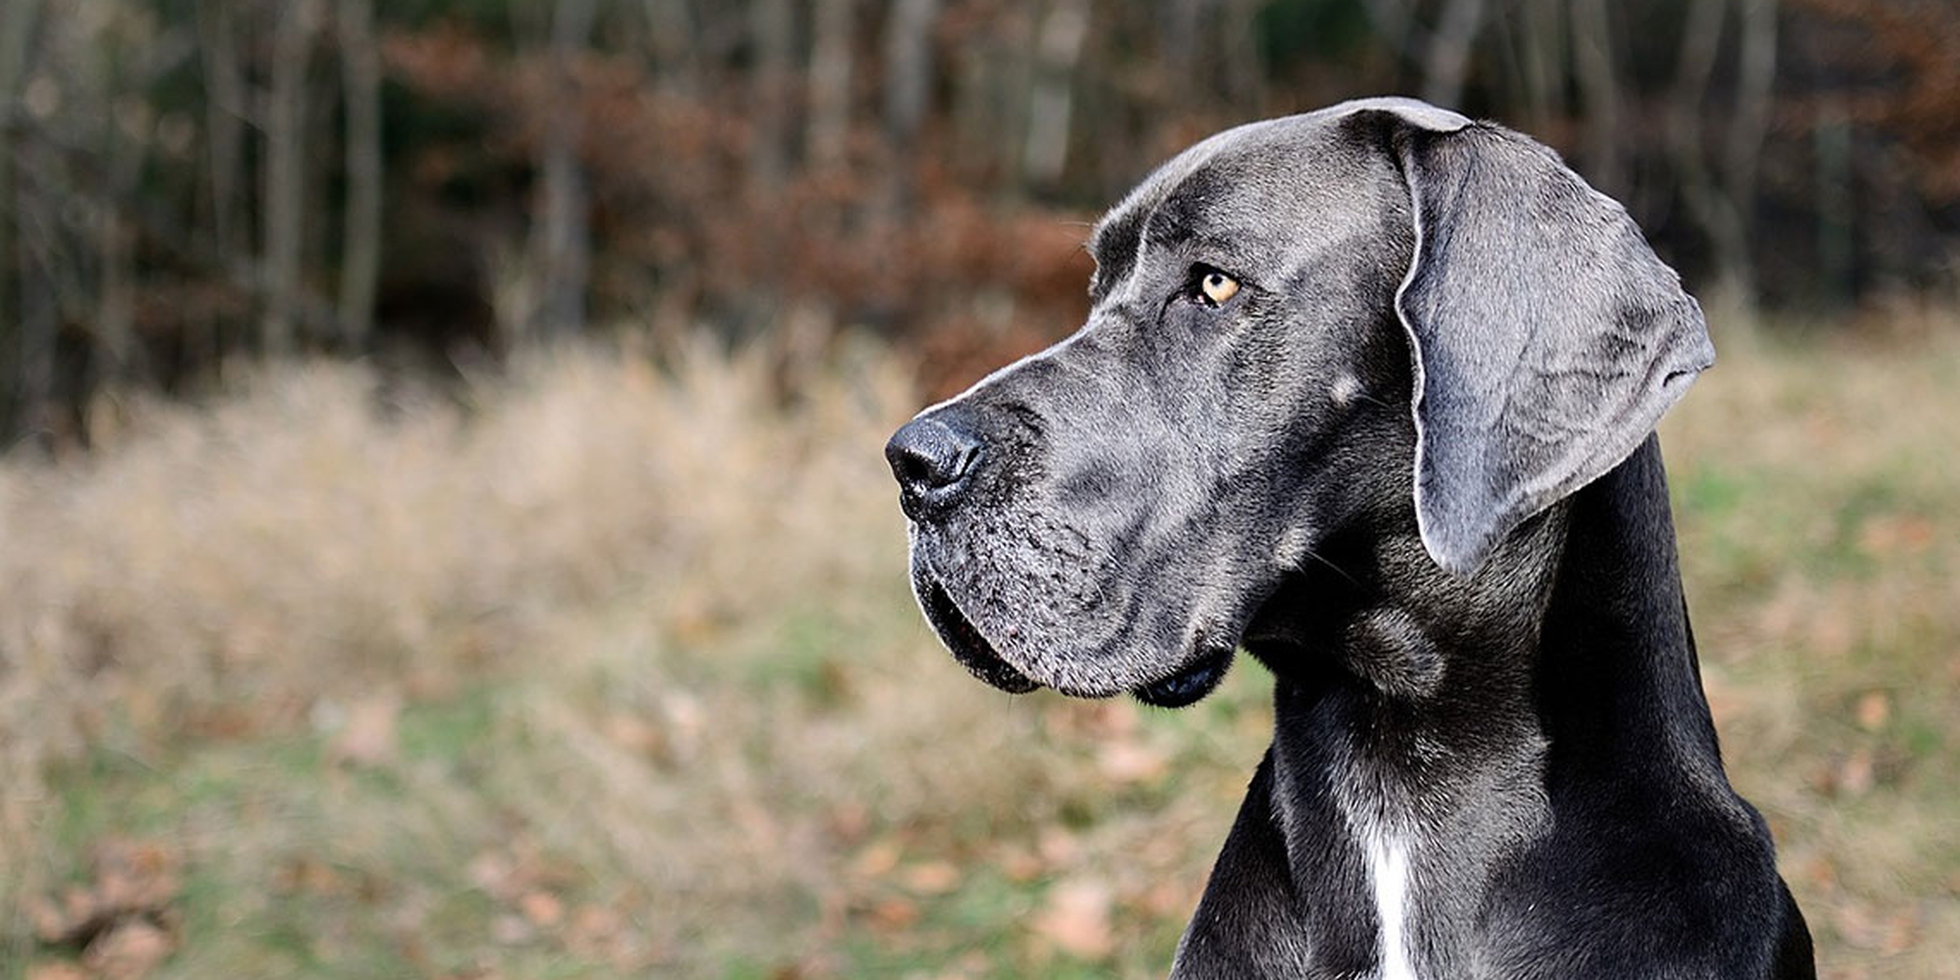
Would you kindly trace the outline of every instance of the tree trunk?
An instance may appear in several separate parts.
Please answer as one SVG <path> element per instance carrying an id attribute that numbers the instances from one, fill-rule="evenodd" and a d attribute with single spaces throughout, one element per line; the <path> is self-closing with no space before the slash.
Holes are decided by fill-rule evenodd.
<path id="1" fill-rule="evenodd" d="M 1567 32 L 1564 20 L 1565 6 L 1562 0 L 1526 0 L 1521 9 L 1522 22 L 1519 27 L 1519 57 L 1527 117 L 1534 132 L 1546 132 L 1565 103 L 1564 88 L 1568 55 Z"/>
<path id="2" fill-rule="evenodd" d="M 250 110 L 239 63 L 231 4 L 225 0 L 200 0 L 197 6 L 197 22 L 205 91 L 205 127 L 210 156 L 210 211 L 213 247 L 220 264 L 233 275 L 247 265 L 244 245 L 238 232 L 241 183 L 239 175 L 244 121 Z"/>
<path id="3" fill-rule="evenodd" d="M 1449 108 L 1459 108 L 1468 72 L 1473 45 L 1483 23 L 1484 0 L 1449 0 L 1430 39 L 1425 58 L 1425 80 L 1423 95 L 1425 100 Z"/>
<path id="4" fill-rule="evenodd" d="M 1618 147 L 1619 130 L 1617 82 L 1613 59 L 1613 41 L 1608 9 L 1605 0 L 1573 0 L 1570 12 L 1575 71 L 1585 112 L 1583 152 L 1590 182 L 1610 196 L 1623 196 Z"/>
<path id="5" fill-rule="evenodd" d="M 586 289 L 589 281 L 590 249 L 587 222 L 588 194 L 579 154 L 584 121 L 574 64 L 586 46 L 596 14 L 596 0 L 561 0 L 554 9 L 551 31 L 552 68 L 556 87 L 554 106 L 542 149 L 543 197 L 540 214 L 542 274 L 540 302 L 531 333 L 535 335 L 573 336 L 584 329 Z"/>
<path id="6" fill-rule="evenodd" d="M 339 0 L 337 14 L 345 99 L 347 192 L 338 315 L 344 338 L 351 351 L 364 350 L 370 333 L 380 267 L 383 170 L 381 139 L 381 63 L 372 24 L 372 0 Z"/>
<path id="7" fill-rule="evenodd" d="M 811 62 L 809 71 L 810 111 L 807 142 L 811 162 L 815 168 L 828 170 L 842 167 L 846 158 L 851 117 L 852 55 L 854 0 L 817 0 L 814 14 Z"/>
<path id="8" fill-rule="evenodd" d="M 1031 187 L 1052 191 L 1065 173 L 1069 144 L 1074 74 L 1090 24 L 1090 12 L 1086 0 L 1054 0 L 1036 34 L 1037 59 L 1023 158 L 1023 172 Z"/>
<path id="9" fill-rule="evenodd" d="M 8 439 L 0 448 L 6 448 L 31 436 L 45 444 L 53 435 L 52 402 L 55 365 L 54 350 L 59 313 L 54 270 L 49 261 L 50 246 L 46 241 L 37 242 L 22 236 L 12 271 L 18 274 L 17 310 L 9 324 L 19 324 L 13 347 L 16 353 L 14 406 Z M 54 224 L 59 203 L 27 186 L 14 186 L 12 199 L 0 202 L 23 219 L 23 227 L 51 228 Z M 53 165 L 44 155 L 34 163 Z"/>
<path id="10" fill-rule="evenodd" d="M 1159 57 L 1152 73 L 1162 72 L 1163 100 L 1169 111 L 1189 111 L 1194 102 L 1202 98 L 1205 87 L 1201 83 L 1200 53 L 1204 46 L 1199 43 L 1216 14 L 1214 0 L 1161 0 L 1155 7 L 1153 20 L 1157 21 Z M 1045 74 L 1048 60 L 1046 45 L 1037 43 L 1037 71 Z M 1052 7 L 1041 22 L 1041 35 L 1045 35 L 1058 12 L 1058 5 Z M 1047 80 L 1038 75 L 1038 86 Z"/>
<path id="11" fill-rule="evenodd" d="M 1232 104 L 1247 112 L 1263 112 L 1267 102 L 1267 72 L 1258 18 L 1265 5 L 1263 0 L 1226 0 L 1221 12 L 1223 35 L 1219 55 L 1223 63 L 1223 72 L 1227 95 Z"/>
<path id="12" fill-rule="evenodd" d="M 124 103 L 119 96 L 122 86 L 110 80 L 109 99 L 116 108 L 105 115 L 103 143 L 108 179 L 96 229 L 100 263 L 95 320 L 96 342 L 102 357 L 95 375 L 101 379 L 130 379 L 143 374 L 142 359 L 134 328 L 136 279 L 134 249 L 135 230 L 124 211 L 135 204 L 147 147 L 149 123 L 148 110 L 139 102 Z"/>
<path id="13" fill-rule="evenodd" d="M 266 303 L 261 335 L 262 349 L 268 357 L 286 356 L 296 349 L 304 215 L 306 69 L 317 17 L 316 0 L 290 0 L 281 7 L 274 29 L 270 88 L 265 95 L 264 121 L 265 147 L 262 278 Z"/>
<path id="14" fill-rule="evenodd" d="M 1732 295 L 1750 260 L 1735 202 L 1715 182 L 1705 161 L 1705 115 L 1713 69 L 1718 56 L 1728 3 L 1724 0 L 1707 0 L 1692 6 L 1684 27 L 1669 110 L 1668 127 L 1671 159 L 1681 197 L 1687 212 L 1708 238 L 1723 288 Z"/>
<path id="15" fill-rule="evenodd" d="M 643 7 L 650 35 L 650 48 L 657 75 L 663 86 L 690 95 L 698 94 L 701 84 L 701 55 L 698 49 L 701 32 L 689 0 L 644 0 Z"/>
<path id="16" fill-rule="evenodd" d="M 1735 117 L 1729 128 L 1723 163 L 1723 176 L 1728 200 L 1735 215 L 1737 243 L 1730 284 L 1744 302 L 1753 304 L 1757 297 L 1752 248 L 1754 237 L 1754 216 L 1761 150 L 1769 128 L 1776 61 L 1777 0 L 1744 0 L 1741 5 L 1741 29 Z"/>
<path id="17" fill-rule="evenodd" d="M 1849 303 L 1855 297 L 1856 228 L 1855 191 L 1853 166 L 1854 138 L 1849 111 L 1834 93 L 1818 101 L 1813 110 L 1812 134 L 1815 171 L 1816 227 L 1820 293 L 1825 301 L 1838 305 Z"/>
<path id="18" fill-rule="evenodd" d="M 789 0 L 751 0 L 751 30 L 756 52 L 756 59 L 751 80 L 754 96 L 753 119 L 754 139 L 750 157 L 752 187 L 766 197 L 780 188 L 788 173 L 791 155 L 790 98 L 795 75 L 794 8 Z"/>
<path id="19" fill-rule="evenodd" d="M 27 336 L 21 308 L 21 284 L 25 274 L 25 256 L 17 251 L 15 196 L 13 182 L 14 147 L 18 146 L 24 122 L 18 118 L 22 83 L 36 31 L 39 9 L 39 0 L 13 0 L 0 9 L 0 144 L 8 148 L 0 153 L 0 452 L 21 432 L 30 409 L 26 398 Z"/>
<path id="20" fill-rule="evenodd" d="M 885 129 L 895 165 L 888 179 L 888 213 L 899 219 L 911 209 L 916 153 L 915 143 L 926 113 L 934 68 L 932 30 L 939 14 L 938 0 L 893 0 L 885 30 Z"/>

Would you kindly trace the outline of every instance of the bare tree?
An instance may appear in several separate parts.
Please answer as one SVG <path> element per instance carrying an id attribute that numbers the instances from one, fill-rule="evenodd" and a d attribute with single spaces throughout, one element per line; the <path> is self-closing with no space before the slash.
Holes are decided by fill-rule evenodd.
<path id="1" fill-rule="evenodd" d="M 1684 208 L 1707 237 L 1714 253 L 1717 276 L 1726 291 L 1739 302 L 1754 303 L 1756 294 L 1752 225 L 1760 150 L 1768 129 L 1770 89 L 1774 68 L 1775 0 L 1742 0 L 1733 6 L 1725 0 L 1707 0 L 1692 6 L 1684 28 L 1669 106 L 1669 155 Z M 1707 164 L 1708 107 L 1714 103 L 1709 88 L 1722 43 L 1724 22 L 1730 9 L 1737 9 L 1740 18 L 1739 67 L 1733 112 L 1721 128 L 1727 132 L 1717 170 Z"/>
<path id="2" fill-rule="evenodd" d="M 1853 279 L 1856 260 L 1856 215 L 1852 201 L 1856 147 L 1851 113 L 1841 95 L 1832 92 L 1812 107 L 1812 145 L 1816 210 L 1816 246 L 1818 257 L 1819 290 L 1831 301 L 1844 302 L 1854 296 Z"/>
<path id="3" fill-rule="evenodd" d="M 702 30 L 698 22 L 691 0 L 643 0 L 643 10 L 649 32 L 650 50 L 662 84 L 688 94 L 697 94 L 700 87 L 702 58 L 699 52 Z"/>
<path id="4" fill-rule="evenodd" d="M 17 239 L 19 284 L 16 320 L 18 324 L 16 374 L 17 386 L 12 432 L 19 435 L 51 433 L 55 340 L 60 312 L 53 244 L 46 235 L 21 235 Z M 22 182 L 14 188 L 13 212 L 22 222 L 44 230 L 53 228 L 58 218 L 51 213 L 59 204 Z"/>
<path id="5" fill-rule="evenodd" d="M 21 91 L 40 11 L 38 0 L 11 0 L 0 9 L 0 148 L 0 214 L 0 449 L 22 427 L 20 423 L 33 409 L 26 399 L 25 369 L 29 361 L 30 337 L 16 284 L 25 274 L 25 257 L 19 250 L 15 224 L 21 212 L 15 204 L 13 148 L 19 145 L 26 121 L 23 117 Z"/>
<path id="6" fill-rule="evenodd" d="M 1091 21 L 1087 0 L 1054 0 L 1042 21 L 1036 37 L 1036 67 L 1023 154 L 1023 172 L 1034 187 L 1051 187 L 1061 179 L 1066 166 L 1071 125 L 1073 77 Z"/>
<path id="7" fill-rule="evenodd" d="M 1583 150 L 1590 181 L 1608 194 L 1619 195 L 1623 190 L 1619 163 L 1619 85 L 1614 64 L 1612 29 L 1606 0 L 1571 0 L 1570 15 L 1575 74 L 1586 111 Z"/>
<path id="8" fill-rule="evenodd" d="M 306 71 L 319 12 L 316 0 L 289 0 L 280 6 L 273 30 L 271 82 L 264 95 L 263 119 L 265 143 L 262 278 L 267 301 L 260 336 L 267 356 L 285 356 L 296 349 L 301 284 L 304 213 Z"/>
<path id="9" fill-rule="evenodd" d="M 752 82 L 754 97 L 753 120 L 754 134 L 750 160 L 752 185 L 764 194 L 771 193 L 780 186 L 787 174 L 791 159 L 790 98 L 795 77 L 794 8 L 789 0 L 750 0 L 751 27 L 756 53 Z"/>
<path id="10" fill-rule="evenodd" d="M 148 149 L 149 133 L 153 120 L 151 110 L 141 95 L 122 91 L 112 78 L 108 86 L 113 109 L 105 118 L 101 137 L 106 169 L 106 181 L 96 213 L 96 236 L 100 259 L 95 331 L 98 348 L 107 361 L 97 373 L 105 377 L 133 377 L 142 374 L 141 353 L 135 334 L 134 320 L 136 299 L 135 228 L 127 210 L 133 206 Z"/>
<path id="11" fill-rule="evenodd" d="M 1378 38 L 1394 55 L 1401 56 L 1407 54 L 1412 48 L 1411 38 L 1415 33 L 1415 17 L 1414 0 L 1364 0 L 1371 27 Z"/>
<path id="12" fill-rule="evenodd" d="M 1752 253 L 1754 236 L 1753 219 L 1761 153 L 1769 129 L 1776 62 L 1778 0 L 1742 0 L 1739 62 L 1735 116 L 1729 127 L 1723 162 L 1723 174 L 1729 200 L 1736 212 L 1741 246 L 1735 250 L 1736 261 L 1732 267 L 1733 284 L 1745 302 L 1754 303 L 1757 289 Z"/>
<path id="13" fill-rule="evenodd" d="M 237 228 L 240 209 L 243 124 L 250 109 L 240 66 L 231 3 L 226 0 L 200 0 L 197 6 L 197 22 L 205 91 L 205 129 L 209 152 L 209 190 L 213 246 L 220 264 L 234 276 L 246 265 L 243 255 L 245 247 Z"/>
<path id="14" fill-rule="evenodd" d="M 554 8 L 551 26 L 551 58 L 554 83 L 553 109 L 542 145 L 543 198 L 537 227 L 542 264 L 542 283 L 533 331 L 573 335 L 583 330 L 590 261 L 590 248 L 587 217 L 588 191 L 578 152 L 585 127 L 574 66 L 590 35 L 596 13 L 596 0 L 560 0 Z"/>
<path id="15" fill-rule="evenodd" d="M 1747 262 L 1746 242 L 1734 201 L 1722 192 L 1706 164 L 1704 147 L 1711 78 L 1721 45 L 1723 24 L 1730 5 L 1724 0 L 1706 0 L 1691 6 L 1683 30 L 1669 106 L 1668 130 L 1671 160 L 1681 198 L 1689 215 L 1708 237 L 1725 279 L 1736 276 L 1741 265 Z"/>
<path id="16" fill-rule="evenodd" d="M 1263 0 L 1224 0 L 1221 14 L 1221 49 L 1219 55 L 1223 63 L 1227 97 L 1236 105 L 1243 106 L 1249 110 L 1266 104 L 1266 66 L 1260 38 L 1259 17 L 1266 4 Z"/>
<path id="17" fill-rule="evenodd" d="M 381 139 L 381 64 L 372 24 L 372 0 L 338 0 L 337 21 L 345 102 L 345 165 L 348 190 L 344 208 L 344 236 L 338 310 L 338 317 L 349 348 L 359 350 L 365 346 L 371 326 L 380 265 L 383 170 Z"/>
<path id="18" fill-rule="evenodd" d="M 1534 131 L 1542 132 L 1550 126 L 1555 115 L 1564 103 L 1564 90 L 1569 53 L 1568 32 L 1565 22 L 1565 4 L 1560 0 L 1527 0 L 1521 57 L 1523 63 L 1528 116 Z"/>
<path id="19" fill-rule="evenodd" d="M 1460 105 L 1474 43 L 1484 21 L 1484 0 L 1448 0 L 1430 37 L 1424 61 L 1425 70 L 1424 99 L 1450 108 Z"/>
<path id="20" fill-rule="evenodd" d="M 1198 40 L 1217 14 L 1217 0 L 1161 0 L 1151 6 L 1158 31 L 1157 48 L 1161 52 L 1158 66 L 1163 74 L 1163 94 L 1168 105 L 1176 109 L 1188 108 L 1203 95 L 1203 88 L 1195 83 L 1201 69 L 1200 60 L 1204 47 Z M 1043 21 L 1043 32 L 1057 14 L 1052 6 L 1048 15 Z"/>
<path id="21" fill-rule="evenodd" d="M 911 205 L 915 144 L 925 117 L 934 67 L 931 33 L 939 15 L 939 0 L 893 0 L 885 28 L 885 124 L 887 139 L 894 152 L 896 167 L 888 210 L 902 215 Z"/>
<path id="22" fill-rule="evenodd" d="M 850 124 L 853 65 L 852 50 L 855 0 L 817 0 L 812 27 L 812 48 L 809 73 L 810 112 L 807 143 L 811 164 L 820 169 L 836 168 L 845 161 Z"/>

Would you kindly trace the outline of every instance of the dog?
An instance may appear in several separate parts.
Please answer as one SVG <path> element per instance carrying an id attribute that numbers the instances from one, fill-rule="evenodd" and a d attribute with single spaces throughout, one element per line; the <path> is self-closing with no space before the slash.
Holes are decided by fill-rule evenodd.
<path id="1" fill-rule="evenodd" d="M 1700 309 L 1623 210 L 1529 137 L 1414 100 L 1381 97 L 1227 130 L 1170 159 L 1101 220 L 1090 237 L 1092 310 L 1081 330 L 914 417 L 885 447 L 908 519 L 912 583 L 925 616 L 956 659 L 992 687 L 1185 706 L 1212 692 L 1241 648 L 1275 678 L 1275 732 L 1172 963 L 1172 978 L 1655 978 L 1813 978 L 1808 928 L 1778 872 L 1766 823 L 1728 784 L 1703 690 L 1681 582 L 1655 424 L 1715 356 Z"/>

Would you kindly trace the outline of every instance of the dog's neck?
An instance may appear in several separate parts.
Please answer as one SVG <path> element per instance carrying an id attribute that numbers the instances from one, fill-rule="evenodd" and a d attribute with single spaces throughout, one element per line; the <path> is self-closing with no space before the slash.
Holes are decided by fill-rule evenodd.
<path id="1" fill-rule="evenodd" d="M 1356 929 L 1323 922 L 1322 958 L 1346 956 L 1386 977 L 1451 975 L 1468 965 L 1436 959 L 1476 945 L 1451 941 L 1473 930 L 1494 873 L 1554 820 L 1567 821 L 1561 788 L 1601 780 L 1634 781 L 1657 787 L 1713 779 L 1726 791 L 1689 636 L 1658 445 L 1651 438 L 1617 469 L 1523 526 L 1472 580 L 1452 579 L 1430 564 L 1413 535 L 1374 537 L 1373 553 L 1326 556 L 1341 572 L 1307 574 L 1281 591 L 1248 638 L 1250 648 L 1276 675 L 1276 735 L 1262 780 L 1269 783 L 1271 815 L 1295 887 L 1313 886 L 1328 909 L 1376 909 L 1376 921 Z M 1407 963 L 1418 947 L 1430 950 L 1419 971 Z M 1328 882 L 1343 882 L 1342 894 L 1326 895 Z"/>

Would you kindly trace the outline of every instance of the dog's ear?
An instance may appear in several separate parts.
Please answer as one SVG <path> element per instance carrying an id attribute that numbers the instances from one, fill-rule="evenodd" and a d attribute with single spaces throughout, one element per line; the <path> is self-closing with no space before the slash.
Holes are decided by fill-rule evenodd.
<path id="1" fill-rule="evenodd" d="M 1515 526 L 1612 469 L 1632 453 L 1714 356 L 1701 311 L 1619 204 L 1590 187 L 1548 148 L 1510 131 L 1423 107 L 1427 112 L 1389 109 L 1385 136 L 1409 186 L 1416 243 L 1413 260 L 1396 298 L 1396 311 L 1412 342 L 1415 381 L 1413 408 L 1417 430 L 1415 501 L 1421 537 L 1435 561 L 1454 574 L 1470 575 Z"/>

